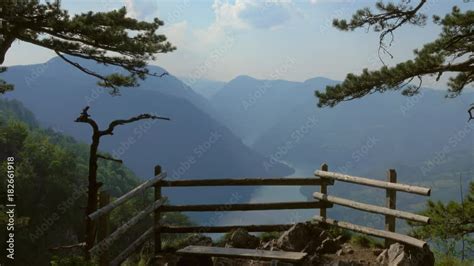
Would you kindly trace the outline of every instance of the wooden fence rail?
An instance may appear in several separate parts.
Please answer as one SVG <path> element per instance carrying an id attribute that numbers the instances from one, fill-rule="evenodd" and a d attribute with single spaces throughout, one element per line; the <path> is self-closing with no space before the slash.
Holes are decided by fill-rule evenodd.
<path id="1" fill-rule="evenodd" d="M 320 209 L 319 214 L 314 217 L 315 221 L 332 225 L 362 233 L 384 238 L 386 246 L 394 241 L 402 242 L 417 247 L 426 247 L 426 242 L 395 232 L 395 219 L 399 218 L 424 223 L 429 223 L 431 218 L 404 211 L 396 210 L 396 191 L 400 191 L 428 196 L 432 190 L 427 188 L 396 183 L 396 170 L 389 170 L 386 181 L 353 176 L 328 171 L 328 164 L 324 164 L 314 173 L 315 177 L 275 178 L 208 179 L 170 180 L 165 180 L 166 173 L 162 171 L 160 166 L 156 166 L 154 177 L 146 181 L 129 192 L 110 203 L 105 199 L 101 200 L 100 209 L 89 215 L 90 219 L 95 220 L 99 219 L 99 234 L 98 243 L 89 250 L 90 254 L 95 254 L 99 256 L 101 265 L 119 265 L 124 261 L 149 239 L 153 237 L 155 258 L 162 252 L 161 234 L 179 233 L 225 233 L 239 228 L 243 228 L 250 232 L 286 231 L 294 224 L 252 225 L 200 226 L 179 226 L 163 225 L 161 221 L 161 214 L 167 212 L 193 212 L 279 210 L 294 209 Z M 312 195 L 318 201 L 258 203 L 219 204 L 177 205 L 163 205 L 162 187 L 231 186 L 256 186 L 259 185 L 284 186 L 320 186 L 320 190 Z M 335 180 L 386 189 L 386 206 L 377 206 L 328 195 L 328 186 L 333 185 Z M 154 188 L 155 202 L 140 212 L 110 234 L 104 224 L 111 211 L 135 196 L 152 187 Z M 385 230 L 376 229 L 327 218 L 327 209 L 332 208 L 334 204 L 348 207 L 363 211 L 385 215 Z M 153 227 L 147 230 L 118 255 L 108 263 L 108 250 L 112 244 L 137 223 L 149 217 L 153 213 Z"/>
<path id="2" fill-rule="evenodd" d="M 396 192 L 401 191 L 425 196 L 429 196 L 431 192 L 430 188 L 409 185 L 397 183 L 397 175 L 395 169 L 389 169 L 387 173 L 387 181 L 376 180 L 363 177 L 352 176 L 328 171 L 328 167 L 324 164 L 320 170 L 316 170 L 314 174 L 320 177 L 345 182 L 373 187 L 386 189 L 386 207 L 382 207 L 358 202 L 342 198 L 331 196 L 322 191 L 313 193 L 314 198 L 331 203 L 373 213 L 385 214 L 385 231 L 375 229 L 356 225 L 347 222 L 343 222 L 327 219 L 325 213 L 321 213 L 320 216 L 314 217 L 317 221 L 339 226 L 339 227 L 363 233 L 377 236 L 385 239 L 385 247 L 389 246 L 395 241 L 402 242 L 419 247 L 425 246 L 426 242 L 395 233 L 396 229 L 396 218 L 400 218 L 423 223 L 430 223 L 429 217 L 398 210 L 396 210 Z"/>
<path id="3" fill-rule="evenodd" d="M 393 240 L 411 245 L 416 247 L 423 248 L 428 244 L 425 241 L 419 240 L 415 238 L 401 234 L 396 233 L 372 228 L 353 224 L 347 222 L 334 220 L 333 219 L 325 218 L 316 215 L 313 219 L 319 222 L 321 222 L 336 226 L 342 228 L 374 236 Z"/>
<path id="4" fill-rule="evenodd" d="M 251 232 L 285 231 L 293 224 L 267 225 L 245 225 L 223 226 L 167 226 L 161 224 L 161 212 L 185 212 L 235 211 L 277 210 L 294 209 L 324 209 L 333 207 L 332 203 L 322 201 L 288 202 L 229 204 L 174 205 L 163 205 L 161 201 L 163 199 L 161 188 L 166 187 L 225 186 L 255 186 L 260 185 L 283 186 L 326 186 L 333 185 L 334 181 L 330 179 L 313 177 L 277 178 L 203 179 L 197 180 L 193 179 L 183 180 L 165 180 L 166 173 L 161 171 L 161 166 L 155 166 L 155 176 L 112 202 L 101 206 L 98 210 L 87 217 L 92 220 L 101 219 L 108 216 L 113 210 L 132 198 L 142 193 L 147 189 L 153 187 L 155 192 L 155 202 L 129 220 L 110 234 L 104 235 L 99 239 L 97 244 L 89 250 L 89 253 L 104 258 L 103 254 L 108 254 L 108 248 L 132 227 L 153 213 L 154 219 L 154 226 L 145 232 L 111 261 L 109 265 L 119 265 L 124 261 L 138 248 L 153 236 L 156 257 L 162 252 L 161 233 L 224 233 L 239 228 L 243 228 Z"/>
<path id="5" fill-rule="evenodd" d="M 327 178 L 335 180 L 363 185 L 368 186 L 383 188 L 417 194 L 425 196 L 430 196 L 431 190 L 430 188 L 409 185 L 383 181 L 371 179 L 363 177 L 352 176 L 339 173 L 322 171 L 322 170 L 315 171 L 315 175 L 323 178 Z"/>
<path id="6" fill-rule="evenodd" d="M 308 209 L 327 208 L 331 208 L 333 204 L 324 202 L 316 201 L 306 201 L 304 202 L 286 202 L 264 203 L 235 204 L 221 204 L 199 205 L 163 205 L 158 209 L 162 212 L 195 212 L 218 211 L 243 211 L 266 210 L 274 210 L 297 209 Z"/>
<path id="7" fill-rule="evenodd" d="M 292 186 L 296 185 L 297 186 L 312 185 L 317 186 L 325 184 L 331 185 L 335 182 L 327 179 L 313 178 L 296 177 L 294 178 L 260 178 L 222 179 L 200 179 L 178 180 L 159 180 L 156 184 L 162 187 L 181 187 L 204 186 L 253 186 L 257 185 L 268 186 Z"/>
<path id="8" fill-rule="evenodd" d="M 424 216 L 416 214 L 413 214 L 409 212 L 401 211 L 389 208 L 372 205 L 358 202 L 338 197 L 331 196 L 317 192 L 313 193 L 314 198 L 339 205 L 348 207 L 372 213 L 383 214 L 417 222 L 425 223 L 429 223 L 430 219 L 429 217 Z"/>
<path id="9" fill-rule="evenodd" d="M 149 179 L 140 185 L 136 187 L 132 190 L 122 196 L 118 198 L 113 202 L 105 206 L 90 214 L 88 215 L 89 219 L 94 220 L 98 219 L 98 218 L 111 212 L 111 211 L 124 203 L 135 196 L 141 193 L 148 188 L 155 185 L 156 183 L 167 176 L 166 172 L 164 172 L 159 175 L 153 177 L 153 178 Z"/>

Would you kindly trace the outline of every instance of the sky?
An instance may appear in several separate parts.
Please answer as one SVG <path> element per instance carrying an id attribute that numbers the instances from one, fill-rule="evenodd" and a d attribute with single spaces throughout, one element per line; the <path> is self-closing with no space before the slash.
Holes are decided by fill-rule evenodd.
<path id="1" fill-rule="evenodd" d="M 165 68 L 172 74 L 179 77 L 228 81 L 242 74 L 263 79 L 279 79 L 302 81 L 319 76 L 340 80 L 344 79 L 347 73 L 358 73 L 364 68 L 375 69 L 383 65 L 378 56 L 378 34 L 361 29 L 353 32 L 341 32 L 331 26 L 333 18 L 349 18 L 357 9 L 368 6 L 373 7 L 375 1 L 357 0 L 265 0 L 258 1 L 244 0 L 227 1 L 219 0 L 210 1 L 197 0 L 62 0 L 63 8 L 68 9 L 72 14 L 90 11 L 106 11 L 126 6 L 130 17 L 145 20 L 150 20 L 157 17 L 166 23 L 157 33 L 165 34 L 177 50 L 171 53 L 158 55 L 157 60 L 151 63 Z M 387 55 L 383 56 L 384 62 L 389 66 L 413 57 L 413 50 L 436 38 L 440 31 L 439 27 L 430 22 L 424 27 L 406 26 L 397 31 L 390 51 L 393 55 L 393 59 Z M 7 55 L 5 65 L 42 63 L 55 56 L 51 51 L 16 41 Z M 449 12 L 453 4 L 466 5 L 460 0 L 433 0 L 421 10 L 430 16 L 434 14 L 443 15 Z M 432 84 L 446 88 L 445 84 Z"/>

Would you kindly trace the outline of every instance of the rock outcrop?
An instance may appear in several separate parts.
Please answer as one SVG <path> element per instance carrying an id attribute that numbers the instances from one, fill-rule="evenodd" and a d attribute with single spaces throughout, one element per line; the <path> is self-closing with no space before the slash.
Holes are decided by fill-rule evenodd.
<path id="1" fill-rule="evenodd" d="M 274 239 L 264 242 L 254 235 L 250 234 L 245 229 L 239 229 L 232 232 L 227 238 L 222 246 L 229 247 L 251 249 L 280 250 L 284 251 L 303 252 L 307 253 L 308 255 L 303 265 L 307 266 L 318 265 L 345 266 L 374 265 L 397 266 L 427 266 L 434 265 L 434 254 L 427 248 L 421 249 L 408 246 L 397 243 L 392 245 L 387 249 L 383 249 L 375 247 L 360 246 L 349 242 L 347 236 L 345 238 L 341 236 L 335 237 L 329 232 L 325 226 L 315 223 L 306 222 L 296 224 L 286 231 L 282 233 L 278 239 Z M 258 266 L 275 265 L 270 262 L 251 260 L 217 257 L 212 260 L 213 265 L 238 266 Z M 190 257 L 179 260 L 180 265 L 210 265 L 211 261 L 207 259 L 196 257 Z M 188 245 L 203 245 L 208 246 L 212 244 L 211 239 L 207 237 L 195 235 L 189 238 Z M 291 265 L 279 262 L 277 265 Z"/>
<path id="2" fill-rule="evenodd" d="M 248 233 L 245 229 L 240 228 L 232 232 L 232 233 L 229 238 L 225 245 L 225 247 L 241 248 L 254 249 L 258 247 L 260 243 L 260 242 L 259 238 L 255 236 Z"/>
<path id="3" fill-rule="evenodd" d="M 418 248 L 410 247 L 397 243 L 390 245 L 389 249 L 385 249 L 377 258 L 377 262 L 382 265 L 395 266 L 429 266 L 434 265 L 434 256 L 427 246 L 423 249 Z"/>

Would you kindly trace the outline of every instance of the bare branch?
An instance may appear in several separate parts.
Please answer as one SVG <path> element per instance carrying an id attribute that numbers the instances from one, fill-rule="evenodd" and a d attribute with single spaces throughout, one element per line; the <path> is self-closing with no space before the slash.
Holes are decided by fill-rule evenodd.
<path id="1" fill-rule="evenodd" d="M 473 119 L 474 119 L 473 115 L 474 115 L 473 113 L 474 109 L 474 104 L 472 104 L 470 108 L 469 108 L 467 112 L 468 112 L 469 116 L 468 122 L 469 122 Z"/>
<path id="2" fill-rule="evenodd" d="M 113 158 L 105 155 L 97 154 L 97 158 L 101 158 L 101 159 L 113 161 L 121 164 L 124 162 L 122 160 Z"/>
<path id="3" fill-rule="evenodd" d="M 113 135 L 113 130 L 114 130 L 116 126 L 123 125 L 141 120 L 147 119 L 151 119 L 170 120 L 170 118 L 163 117 L 147 114 L 141 114 L 141 115 L 124 120 L 116 120 L 111 122 L 106 130 L 100 131 L 100 136 L 107 135 Z"/>
<path id="4" fill-rule="evenodd" d="M 68 245 L 62 246 L 52 247 L 47 250 L 51 251 L 57 251 L 66 249 L 67 250 L 77 248 L 84 248 L 85 246 L 85 242 L 81 242 L 81 243 L 74 244 L 72 245 Z"/>

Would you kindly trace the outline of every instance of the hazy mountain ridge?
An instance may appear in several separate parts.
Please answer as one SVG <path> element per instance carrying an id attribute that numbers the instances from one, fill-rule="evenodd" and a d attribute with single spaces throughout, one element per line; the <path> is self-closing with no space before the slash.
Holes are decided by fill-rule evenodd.
<path id="1" fill-rule="evenodd" d="M 126 165 L 142 178 L 149 178 L 153 173 L 153 165 L 160 164 L 169 174 L 169 178 L 208 178 L 254 176 L 284 176 L 292 173 L 291 169 L 281 164 L 270 172 L 263 169 L 264 158 L 247 147 L 224 126 L 205 113 L 206 100 L 195 93 L 188 87 L 172 76 L 166 76 L 162 79 L 154 78 L 147 79 L 140 88 L 125 88 L 121 90 L 121 96 L 112 97 L 103 89 L 95 85 L 96 80 L 80 72 L 56 58 L 45 64 L 39 65 L 10 67 L 4 78 L 16 86 L 15 91 L 5 94 L 6 97 L 20 100 L 28 109 L 32 110 L 43 125 L 51 127 L 55 130 L 71 135 L 81 141 L 89 143 L 91 131 L 88 125 L 72 122 L 86 105 L 92 106 L 89 112 L 103 128 L 112 120 L 126 118 L 147 112 L 169 117 L 172 121 L 147 121 L 117 128 L 114 136 L 102 138 L 101 149 L 123 159 Z M 198 190 L 204 194 L 188 193 L 186 189 L 177 189 L 173 192 L 165 190 L 165 195 L 171 195 L 172 202 L 191 201 L 200 201 L 216 202 L 229 199 L 230 191 L 226 189 L 214 189 L 204 188 Z M 252 189 L 241 189 L 240 199 L 248 199 Z M 152 67 L 152 71 L 159 72 L 160 68 Z M 197 199 L 195 195 L 207 195 Z"/>
<path id="2" fill-rule="evenodd" d="M 455 99 L 445 99 L 445 91 L 423 88 L 418 96 L 410 97 L 401 96 L 399 91 L 371 95 L 364 98 L 342 103 L 333 108 L 316 108 L 317 100 L 314 95 L 314 90 L 322 90 L 328 85 L 336 85 L 337 81 L 319 77 L 301 82 L 288 82 L 277 80 L 268 81 L 255 79 L 247 76 L 239 76 L 227 84 L 212 100 L 213 105 L 221 115 L 226 117 L 228 126 L 255 149 L 266 156 L 280 155 L 278 159 L 286 161 L 291 164 L 312 165 L 316 167 L 322 162 L 327 162 L 336 167 L 342 167 L 348 164 L 361 167 L 380 164 L 390 165 L 395 162 L 428 160 L 447 143 L 450 137 L 465 128 L 467 119 L 466 109 L 474 100 L 474 92 L 467 92 Z M 470 147 L 474 149 L 474 143 L 470 135 L 461 139 L 454 149 Z"/>

